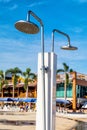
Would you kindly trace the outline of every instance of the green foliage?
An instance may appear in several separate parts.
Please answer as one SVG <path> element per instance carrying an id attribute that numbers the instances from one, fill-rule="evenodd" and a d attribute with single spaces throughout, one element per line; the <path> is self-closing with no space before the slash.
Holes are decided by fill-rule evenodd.
<path id="1" fill-rule="evenodd" d="M 63 62 L 64 72 L 68 72 L 69 70 L 69 66 L 65 63 L 64 64 Z"/>
<path id="2" fill-rule="evenodd" d="M 4 82 L 0 81 L 0 92 L 2 89 L 3 83 Z"/>
<path id="3" fill-rule="evenodd" d="M 4 74 L 2 70 L 0 70 L 0 90 L 2 90 L 2 86 L 4 85 Z"/>
<path id="4" fill-rule="evenodd" d="M 66 72 L 66 85 L 70 84 L 69 83 L 69 76 Z"/>
<path id="5" fill-rule="evenodd" d="M 6 75 L 7 74 L 11 73 L 13 77 L 13 82 L 15 88 L 18 81 L 18 77 L 19 78 L 18 74 L 22 74 L 22 71 L 17 67 L 9 69 L 6 71 Z"/>
<path id="6" fill-rule="evenodd" d="M 13 81 L 14 87 L 16 87 L 18 80 L 19 76 L 15 75 L 13 77 L 14 80 Z"/>
<path id="7" fill-rule="evenodd" d="M 19 74 L 22 74 L 25 78 L 24 83 L 24 87 L 26 91 L 28 84 L 28 82 L 32 82 L 32 81 L 37 79 L 37 75 L 36 75 L 33 73 L 31 73 L 31 69 L 29 68 L 27 68 L 25 72 L 21 73 L 23 72 L 17 67 L 13 68 L 11 68 L 7 70 L 6 70 L 5 74 L 11 74 L 12 75 L 12 79 L 14 87 L 15 88 L 17 84 L 19 76 Z M 8 87 L 8 81 L 4 79 L 4 73 L 1 69 L 0 72 L 0 90 L 1 90 L 3 85 L 5 84 L 6 87 Z"/>
<path id="8" fill-rule="evenodd" d="M 31 69 L 29 68 L 27 68 L 25 72 L 22 73 L 25 79 L 24 82 L 24 88 L 26 91 L 27 94 L 28 82 L 32 82 L 33 80 L 37 78 L 37 76 L 33 73 L 31 73 Z"/>
<path id="9" fill-rule="evenodd" d="M 58 68 L 57 73 L 64 72 L 64 69 L 59 69 Z"/>
<path id="10" fill-rule="evenodd" d="M 28 82 L 28 78 L 25 78 L 24 83 L 24 89 L 27 90 Z"/>
<path id="11" fill-rule="evenodd" d="M 7 74 L 11 73 L 13 75 L 22 74 L 22 71 L 17 67 L 13 68 L 11 68 L 6 71 L 6 75 Z"/>
<path id="12" fill-rule="evenodd" d="M 69 69 L 69 66 L 65 63 L 63 63 L 63 68 L 65 69 L 59 69 L 58 68 L 57 73 L 64 72 L 65 74 L 65 80 L 67 86 L 69 82 L 69 77 L 68 72 L 73 72 L 73 69 Z"/>
<path id="13" fill-rule="evenodd" d="M 0 70 L 0 79 L 3 79 L 4 78 L 4 74 L 2 70 Z"/>

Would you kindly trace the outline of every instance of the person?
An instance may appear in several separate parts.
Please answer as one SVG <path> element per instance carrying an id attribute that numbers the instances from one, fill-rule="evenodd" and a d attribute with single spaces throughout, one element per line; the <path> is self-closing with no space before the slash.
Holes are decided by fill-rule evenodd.
<path id="1" fill-rule="evenodd" d="M 27 113 L 28 110 L 28 104 L 26 104 L 26 108 L 25 109 Z"/>
<path id="2" fill-rule="evenodd" d="M 22 111 L 23 113 L 24 109 L 24 106 L 22 105 L 20 105 L 20 113 Z"/>

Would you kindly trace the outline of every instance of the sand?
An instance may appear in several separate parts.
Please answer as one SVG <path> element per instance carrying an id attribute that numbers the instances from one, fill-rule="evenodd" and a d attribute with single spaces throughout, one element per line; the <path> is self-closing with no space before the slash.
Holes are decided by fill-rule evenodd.
<path id="1" fill-rule="evenodd" d="M 35 130 L 36 126 L 35 125 L 36 119 L 35 121 L 36 117 L 36 113 L 34 112 L 10 112 L 9 116 L 6 111 L 3 116 L 3 114 L 1 115 L 0 116 L 0 130 Z M 56 114 L 56 122 L 55 127 L 56 125 L 56 130 L 70 130 L 70 129 L 75 127 L 77 124 L 77 122 L 75 120 L 67 119 L 68 118 L 63 116 L 65 115 Z M 15 120 L 17 123 L 17 121 L 21 121 L 28 122 L 28 121 L 32 122 L 32 124 L 24 125 L 25 124 L 20 124 L 20 125 L 16 123 L 14 125 Z M 8 123 L 5 122 L 8 121 Z M 10 115 L 13 114 L 15 115 Z M 1 122 L 2 121 L 4 122 Z"/>

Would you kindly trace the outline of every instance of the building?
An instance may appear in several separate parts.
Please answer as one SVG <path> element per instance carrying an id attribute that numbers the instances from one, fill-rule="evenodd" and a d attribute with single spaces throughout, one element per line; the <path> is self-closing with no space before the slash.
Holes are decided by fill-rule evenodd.
<path id="1" fill-rule="evenodd" d="M 72 74 L 69 74 L 69 81 L 70 81 L 66 88 L 67 92 L 66 90 L 66 98 L 69 100 L 74 101 L 74 99 L 76 104 L 78 102 L 79 103 L 83 101 L 87 100 L 87 75 L 82 74 L 78 73 L 75 72 L 76 75 L 74 75 L 74 71 Z M 57 75 L 56 84 L 57 82 L 56 89 L 56 98 L 64 98 L 64 88 L 65 78 L 64 74 L 59 74 Z M 19 81 L 16 86 L 14 93 L 14 97 L 26 97 L 26 91 L 24 87 L 24 83 L 23 82 L 24 80 L 20 78 Z M 0 97 L 12 97 L 13 90 L 13 86 L 12 81 L 10 78 L 9 83 L 7 86 L 4 84 L 1 91 L 0 92 Z M 28 84 L 28 92 L 27 97 L 32 97 L 36 98 L 37 96 L 37 82 L 35 81 L 36 82 L 32 82 Z M 73 89 L 74 87 L 74 91 Z"/>
<path id="2" fill-rule="evenodd" d="M 37 97 L 37 82 L 36 81 L 34 82 L 29 82 L 28 85 L 27 89 L 25 89 L 24 84 L 24 83 L 21 79 L 21 81 L 17 83 L 15 89 L 14 87 L 12 79 L 10 79 L 9 81 L 8 79 L 8 84 L 4 84 L 0 90 L 0 97 L 13 97 L 13 87 L 14 89 L 14 97 L 17 98 L 31 97 L 30 98 L 32 97 L 35 98 Z"/>
<path id="3" fill-rule="evenodd" d="M 69 75 L 69 81 L 70 81 L 67 86 L 66 89 L 66 99 L 71 100 L 74 104 L 75 109 L 76 109 L 76 105 L 79 104 L 80 104 L 85 101 L 87 101 L 87 75 L 82 74 L 74 72 L 70 74 Z M 59 98 L 64 98 L 64 90 L 65 76 L 64 74 L 61 74 L 57 75 L 57 80 L 56 93 L 56 97 Z"/>

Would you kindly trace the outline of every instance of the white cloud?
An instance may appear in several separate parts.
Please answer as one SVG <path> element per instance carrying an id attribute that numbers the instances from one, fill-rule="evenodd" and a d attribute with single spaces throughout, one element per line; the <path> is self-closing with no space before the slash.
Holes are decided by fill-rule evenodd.
<path id="1" fill-rule="evenodd" d="M 82 61 L 87 60 L 87 50 L 85 46 L 87 42 L 87 40 L 80 39 L 76 40 L 71 39 L 71 45 L 79 48 L 77 49 L 79 50 L 74 51 L 70 51 L 62 50 L 59 48 L 62 46 L 67 45 L 67 40 L 64 36 L 64 40 L 62 36 L 62 39 L 58 39 L 60 38 L 58 37 L 59 38 L 55 37 L 54 46 L 54 51 L 57 55 L 58 62 L 62 61 L 63 62 L 65 60 L 69 62 L 69 61 L 73 62 L 71 61 L 78 63 L 78 61 Z M 50 38 L 49 38 L 45 40 L 45 45 L 47 49 L 47 52 L 49 48 L 49 52 L 51 50 L 52 40 L 51 42 Z"/>
<path id="2" fill-rule="evenodd" d="M 70 30 L 76 33 L 80 33 L 83 32 L 83 28 L 77 27 L 73 27 L 75 28 L 71 28 Z"/>
<path id="3" fill-rule="evenodd" d="M 35 72 L 37 68 L 37 64 L 36 66 L 37 62 L 38 50 L 38 46 L 36 44 L 32 45 L 34 44 L 29 44 L 29 40 L 28 43 L 28 44 L 23 40 L 25 39 L 19 40 L 21 39 L 14 40 L 16 39 L 11 39 L 1 38 L 0 41 L 0 61 L 1 59 L 0 69 L 6 68 L 4 69 L 12 68 L 16 66 L 20 68 L 24 69 L 28 67 L 29 67 Z"/>
<path id="4" fill-rule="evenodd" d="M 10 6 L 10 10 L 13 10 L 17 8 L 18 6 L 19 5 L 15 4 L 11 7 Z"/>
<path id="5" fill-rule="evenodd" d="M 80 33 L 84 30 L 81 28 L 77 27 L 73 29 L 75 30 L 74 31 L 77 33 Z"/>
<path id="6" fill-rule="evenodd" d="M 35 73 L 37 69 L 37 60 L 38 52 L 42 51 L 41 50 L 40 44 L 38 40 L 32 41 L 34 42 L 33 44 L 30 40 L 29 42 L 29 37 L 25 42 L 24 38 L 20 39 L 18 39 L 0 38 L 0 61 L 1 59 L 0 67 L 1 69 L 5 68 L 6 69 L 11 68 L 16 66 L 20 68 L 24 69 L 28 67 L 30 67 Z M 77 41 L 71 41 L 71 44 L 75 46 L 79 47 L 77 51 L 64 51 L 60 49 L 60 47 L 67 44 L 67 39 L 61 40 L 59 40 L 56 36 L 55 41 L 55 50 L 54 48 L 56 55 L 57 53 L 58 66 L 64 62 L 68 64 L 70 61 L 70 63 L 74 63 L 78 65 L 79 60 L 80 61 L 83 61 L 87 59 L 87 53 L 86 49 L 83 45 L 87 43 L 85 40 L 84 43 L 81 40 Z M 50 53 L 51 49 L 51 43 L 52 45 L 51 37 L 50 39 L 49 37 L 45 39 L 45 47 L 46 47 L 45 51 L 48 52 L 48 48 Z M 74 68 L 74 64 L 73 66 L 70 68 Z M 62 67 L 57 67 L 60 68 Z"/>
<path id="7" fill-rule="evenodd" d="M 46 3 L 47 2 L 37 2 L 39 3 L 36 2 L 31 4 L 27 7 L 33 7 L 38 5 L 42 5 Z"/>

